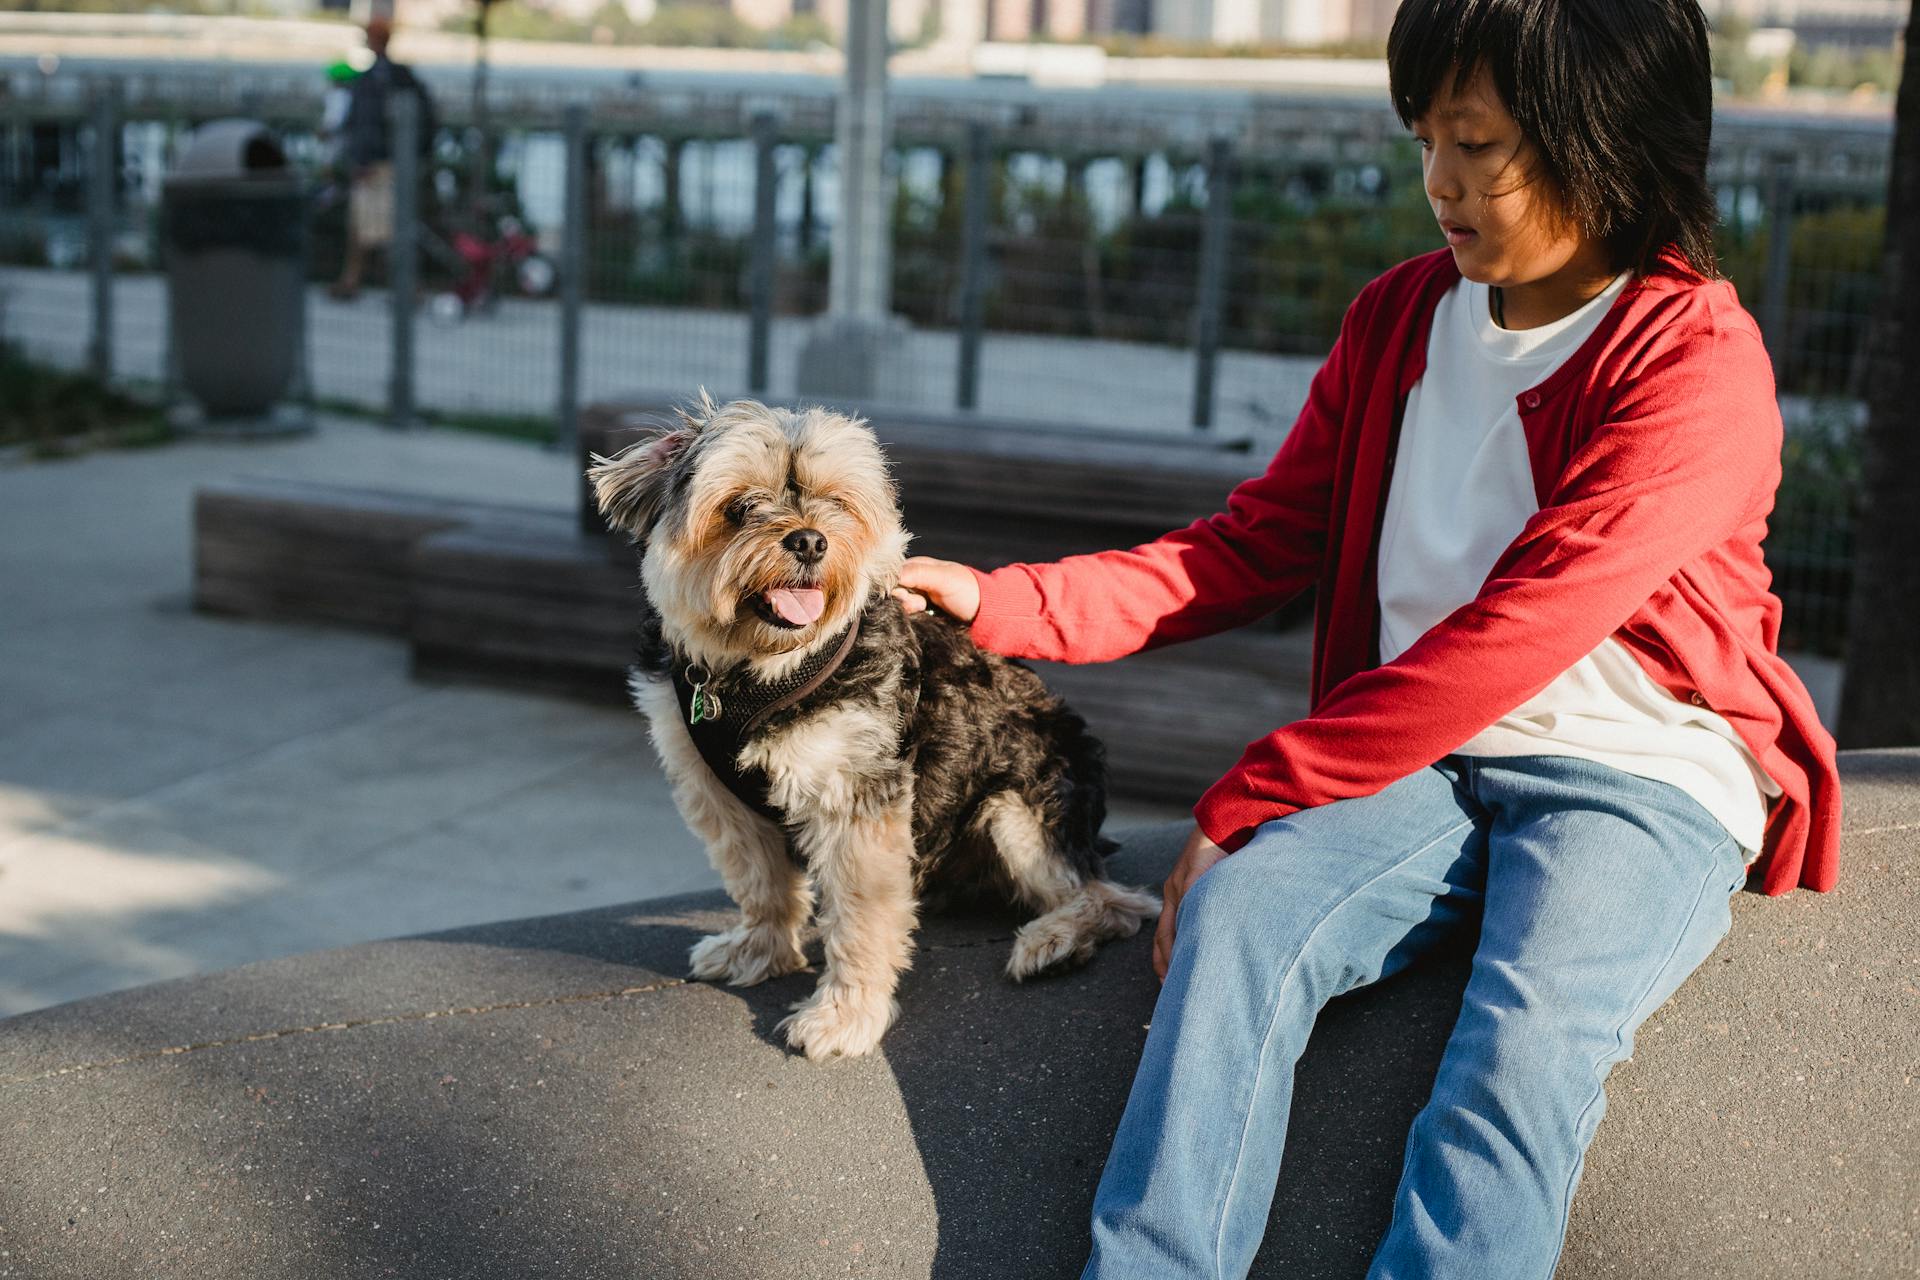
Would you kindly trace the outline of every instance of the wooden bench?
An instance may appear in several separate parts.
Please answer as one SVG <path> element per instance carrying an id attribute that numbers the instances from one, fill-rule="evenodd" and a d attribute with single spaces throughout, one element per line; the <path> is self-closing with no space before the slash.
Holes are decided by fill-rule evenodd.
<path id="1" fill-rule="evenodd" d="M 620 703 L 642 603 L 633 548 L 624 537 L 610 537 L 584 491 L 580 515 L 303 483 L 262 482 L 205 489 L 196 496 L 194 597 L 203 610 L 257 617 L 342 623 L 404 636 L 421 675 L 483 679 Z M 1247 455 L 1192 444 L 1022 426 L 875 419 L 901 487 L 915 549 L 988 567 L 1137 543 L 1217 509 L 1228 488 L 1260 464 Z M 1283 621 L 1094 667 L 1034 664 L 1107 742 L 1116 792 L 1132 798 L 1189 802 L 1230 767 L 1247 741 L 1306 713 L 1310 642 L 1305 630 L 1282 625 L 1306 612 L 1297 605 Z M 580 443 L 582 454 L 614 452 L 668 412 L 665 400 L 589 408 Z"/>
<path id="2" fill-rule="evenodd" d="M 947 415 L 874 410 L 868 419 L 886 452 L 900 492 L 914 551 L 988 567 L 1137 544 L 1219 510 L 1233 485 L 1264 468 L 1265 459 L 1199 439 L 1157 438 Z M 608 456 L 672 419 L 672 403 L 663 397 L 594 405 L 582 413 L 579 446 L 583 474 L 590 454 Z M 582 479 L 582 529 L 592 535 L 607 534 Z"/>

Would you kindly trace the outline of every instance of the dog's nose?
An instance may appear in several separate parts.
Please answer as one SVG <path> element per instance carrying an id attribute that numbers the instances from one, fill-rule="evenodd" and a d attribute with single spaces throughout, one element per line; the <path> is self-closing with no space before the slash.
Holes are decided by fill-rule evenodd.
<path id="1" fill-rule="evenodd" d="M 820 531 L 810 528 L 804 528 L 791 533 L 783 539 L 783 544 L 797 559 L 806 564 L 816 563 L 825 556 L 828 541 Z"/>

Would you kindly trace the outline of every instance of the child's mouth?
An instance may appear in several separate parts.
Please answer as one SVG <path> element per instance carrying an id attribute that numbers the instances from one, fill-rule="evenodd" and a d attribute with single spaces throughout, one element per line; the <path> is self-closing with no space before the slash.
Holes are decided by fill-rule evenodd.
<path id="1" fill-rule="evenodd" d="M 1478 236 L 1473 229 L 1456 226 L 1447 226 L 1443 228 L 1449 246 L 1459 246 L 1471 242 Z"/>

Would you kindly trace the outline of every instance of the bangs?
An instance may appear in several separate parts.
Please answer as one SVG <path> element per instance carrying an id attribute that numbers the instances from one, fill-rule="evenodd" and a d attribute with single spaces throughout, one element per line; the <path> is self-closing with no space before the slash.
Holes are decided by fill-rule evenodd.
<path id="1" fill-rule="evenodd" d="M 1482 0 L 1449 3 L 1444 0 L 1404 0 L 1390 32 L 1387 51 L 1390 100 L 1402 124 L 1408 127 L 1430 111 L 1434 99 L 1444 91 L 1456 96 L 1464 92 L 1482 66 L 1487 69 L 1504 104 L 1525 130 L 1526 124 L 1515 110 L 1513 84 L 1518 48 L 1516 7 Z"/>

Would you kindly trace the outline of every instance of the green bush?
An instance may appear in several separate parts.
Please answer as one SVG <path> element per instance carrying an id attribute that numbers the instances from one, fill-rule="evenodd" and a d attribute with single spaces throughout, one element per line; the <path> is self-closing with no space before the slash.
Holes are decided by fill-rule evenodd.
<path id="1" fill-rule="evenodd" d="M 1784 604 L 1780 647 L 1838 657 L 1843 649 L 1861 483 L 1861 440 L 1851 406 L 1840 403 L 1818 405 L 1807 420 L 1791 424 L 1782 449 L 1782 478 L 1763 551 L 1773 576 L 1773 589 Z"/>
<path id="2" fill-rule="evenodd" d="M 162 411 L 100 383 L 89 375 L 55 370 L 27 359 L 12 343 L 0 342 L 0 446 L 26 445 L 41 453 L 62 453 L 76 443 L 103 438 L 112 443 L 130 445 L 157 443 L 169 437 Z"/>
<path id="3" fill-rule="evenodd" d="M 1811 395 L 1858 395 L 1857 362 L 1864 349 L 1868 325 L 1881 293 L 1885 219 L 1884 205 L 1837 205 L 1798 214 L 1792 224 L 1787 306 L 1788 334 L 1769 336 L 1769 345 L 1777 354 L 1776 380 L 1782 391 Z M 1718 242 L 1722 270 L 1734 284 L 1744 307 L 1758 318 L 1767 310 L 1766 266 L 1771 238 L 1770 226 L 1746 232 L 1723 223 Z"/>
<path id="4" fill-rule="evenodd" d="M 831 29 L 815 15 L 799 15 L 767 31 L 753 27 L 724 6 L 686 3 L 662 5 L 647 22 L 635 22 L 622 4 L 608 2 L 584 18 L 568 17 L 526 0 L 506 0 L 491 7 L 487 29 L 491 36 L 532 41 L 581 42 L 678 47 L 704 47 L 754 49 L 795 49 L 834 43 Z M 475 24 L 471 12 L 459 12 L 442 19 L 441 29 L 469 33 Z"/>

